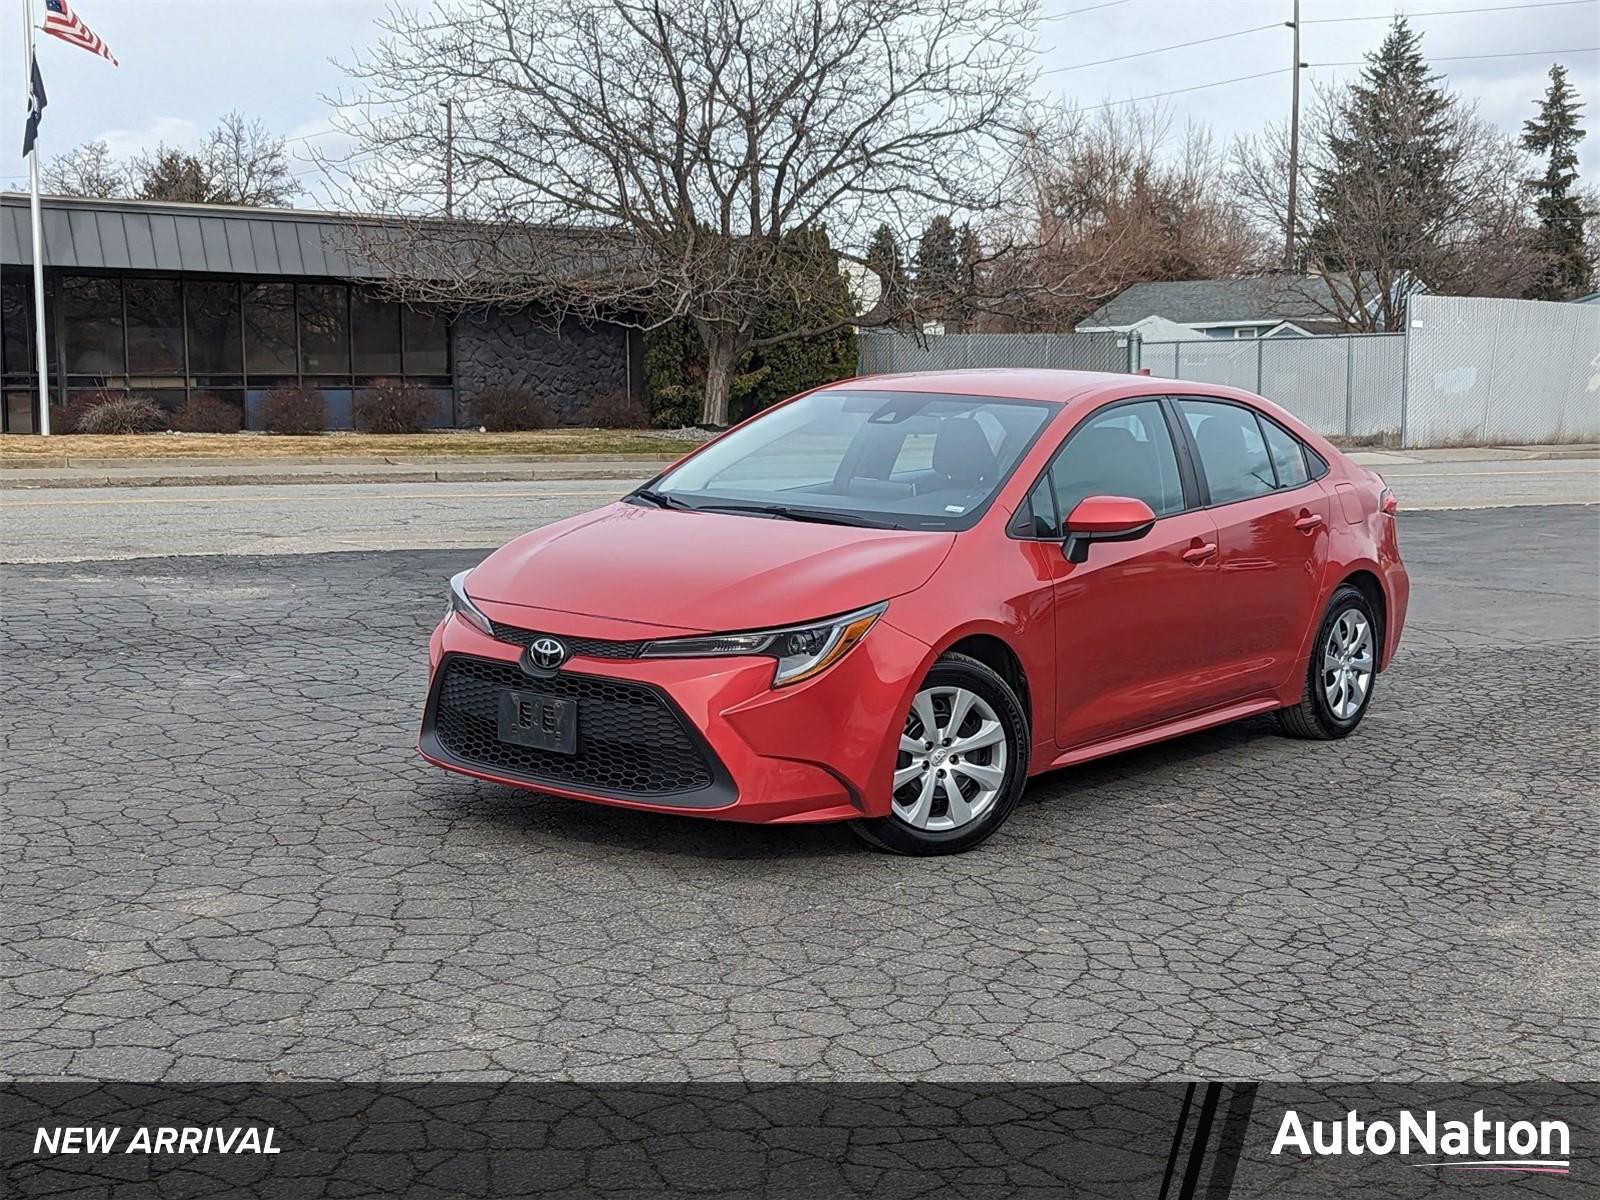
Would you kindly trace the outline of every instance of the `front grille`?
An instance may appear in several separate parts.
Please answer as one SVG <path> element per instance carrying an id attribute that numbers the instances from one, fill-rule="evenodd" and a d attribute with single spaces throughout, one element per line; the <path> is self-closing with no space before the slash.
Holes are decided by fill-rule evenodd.
<path id="1" fill-rule="evenodd" d="M 498 640 L 525 647 L 541 637 L 552 636 L 566 645 L 572 654 L 605 659 L 630 659 L 639 657 L 640 651 L 646 643 L 641 641 L 617 641 L 556 635 L 491 621 L 494 637 Z"/>
<path id="2" fill-rule="evenodd" d="M 706 752 L 673 704 L 652 687 L 602 677 L 567 673 L 532 679 L 513 664 L 456 656 L 444 661 L 433 717 L 434 733 L 448 754 L 466 764 L 527 779 L 622 796 L 652 797 L 709 789 L 715 775 Z M 499 694 L 506 687 L 575 700 L 578 708 L 577 753 L 568 755 L 502 742 L 498 736 Z"/>

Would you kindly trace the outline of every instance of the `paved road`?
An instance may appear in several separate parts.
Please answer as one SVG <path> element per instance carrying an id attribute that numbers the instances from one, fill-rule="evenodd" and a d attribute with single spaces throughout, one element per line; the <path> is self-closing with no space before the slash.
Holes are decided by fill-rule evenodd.
<path id="1" fill-rule="evenodd" d="M 529 482 L 525 483 L 369 484 L 195 488 L 14 490 L 0 495 L 0 561 L 99 560 L 173 554 L 291 554 L 346 550 L 462 548 L 496 545 L 527 529 L 597 506 L 629 490 L 638 479 Z M 1424 462 L 1387 465 L 1382 468 L 1406 510 L 1600 502 L 1600 459 L 1581 460 Z"/>
<path id="2" fill-rule="evenodd" d="M 1600 509 L 1569 507 L 1404 515 L 1402 537 L 1417 589 L 1407 642 L 1358 737 L 1330 745 L 1286 741 L 1262 719 L 1037 780 L 1007 827 L 979 853 L 927 862 L 874 855 L 839 828 L 760 829 L 614 811 L 475 783 L 425 767 L 411 750 L 424 679 L 423 637 L 443 606 L 443 580 L 478 550 L 184 558 L 10 567 L 4 574 L 5 681 L 0 936 L 0 1072 L 16 1078 L 255 1079 L 481 1078 L 694 1079 L 1593 1078 L 1600 1070 L 1600 916 L 1595 859 Z"/>

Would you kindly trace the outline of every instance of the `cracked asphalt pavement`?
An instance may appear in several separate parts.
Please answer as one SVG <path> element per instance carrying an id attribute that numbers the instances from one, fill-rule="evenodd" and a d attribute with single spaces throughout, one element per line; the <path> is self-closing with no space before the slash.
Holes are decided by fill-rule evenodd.
<path id="1" fill-rule="evenodd" d="M 446 576 L 480 556 L 458 549 L 42 563 L 5 568 L 0 853 L 0 1074 L 15 1080 L 495 1079 L 1138 1080 L 1203 1076 L 1277 1080 L 1582 1079 L 1600 1075 L 1600 888 L 1596 852 L 1600 676 L 1600 509 L 1577 506 L 1402 514 L 1401 542 L 1416 584 L 1410 628 L 1360 733 L 1344 743 L 1292 742 L 1260 719 L 1035 780 L 1007 827 L 978 853 L 932 861 L 880 857 L 839 827 L 764 829 L 603 809 L 478 783 L 431 769 L 413 753 L 428 630 L 443 608 Z"/>

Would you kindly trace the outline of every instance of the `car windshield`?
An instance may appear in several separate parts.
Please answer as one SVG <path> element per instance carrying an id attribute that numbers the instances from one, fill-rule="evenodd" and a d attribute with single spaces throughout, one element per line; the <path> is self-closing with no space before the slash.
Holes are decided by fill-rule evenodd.
<path id="1" fill-rule="evenodd" d="M 641 502 L 704 510 L 907 529 L 963 529 L 973 524 L 1049 418 L 1050 407 L 1042 402 L 942 394 L 830 390 L 805 396 L 744 425 L 636 494 Z"/>

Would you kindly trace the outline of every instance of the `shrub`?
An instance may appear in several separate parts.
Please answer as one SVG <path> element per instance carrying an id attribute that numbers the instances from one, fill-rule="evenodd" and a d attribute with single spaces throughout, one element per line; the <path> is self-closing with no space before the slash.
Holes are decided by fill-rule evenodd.
<path id="1" fill-rule="evenodd" d="M 239 407 L 206 392 L 195 392 L 173 413 L 172 426 L 175 430 L 198 433 L 238 433 L 242 425 L 242 413 Z"/>
<path id="2" fill-rule="evenodd" d="M 492 432 L 545 429 L 555 423 L 554 407 L 547 398 L 527 389 L 506 385 L 494 385 L 482 389 L 473 395 L 469 402 L 470 421 Z"/>
<path id="3" fill-rule="evenodd" d="M 148 399 L 130 394 L 120 394 L 105 399 L 88 407 L 76 423 L 77 432 L 88 434 L 144 434 L 158 432 L 167 429 L 167 418 L 158 406 Z"/>
<path id="4" fill-rule="evenodd" d="M 352 417 L 355 428 L 363 432 L 385 434 L 405 434 L 421 432 L 429 426 L 437 408 L 435 399 L 428 391 L 415 384 L 400 382 L 385 382 L 360 391 L 355 396 L 352 407 Z"/>
<path id="5" fill-rule="evenodd" d="M 620 392 L 607 392 L 593 397 L 578 410 L 578 423 L 606 429 L 645 429 L 651 424 L 643 403 Z"/>
<path id="6" fill-rule="evenodd" d="M 76 391 L 69 393 L 65 405 L 52 405 L 50 416 L 52 432 L 58 434 L 76 433 L 81 432 L 79 427 L 84 414 L 91 408 L 110 400 L 126 398 L 132 393 L 118 389 L 103 389 L 94 391 Z"/>
<path id="7" fill-rule="evenodd" d="M 325 399 L 317 389 L 300 385 L 286 385 L 271 389 L 262 397 L 258 411 L 259 422 L 266 432 L 278 434 L 299 435 L 322 433 L 327 428 L 327 409 Z"/>

